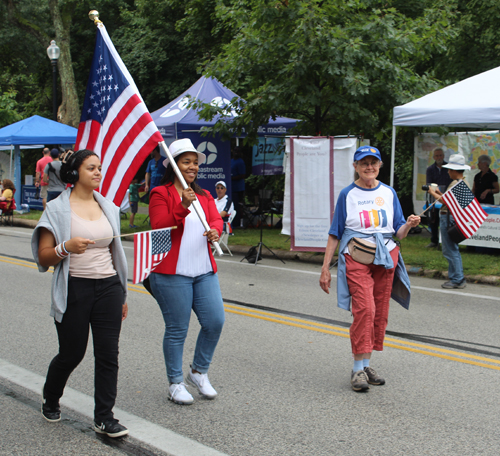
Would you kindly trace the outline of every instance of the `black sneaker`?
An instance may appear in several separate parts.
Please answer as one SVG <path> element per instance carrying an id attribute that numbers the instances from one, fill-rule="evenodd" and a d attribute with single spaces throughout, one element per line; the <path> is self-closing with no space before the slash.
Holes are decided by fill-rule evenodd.
<path id="1" fill-rule="evenodd" d="M 129 434 L 129 430 L 118 422 L 115 418 L 110 420 L 106 420 L 100 423 L 94 422 L 93 428 L 96 433 L 107 435 L 108 437 L 115 438 L 120 437 Z"/>
<path id="2" fill-rule="evenodd" d="M 44 390 L 42 386 L 42 402 L 41 411 L 42 415 L 47 421 L 52 422 L 59 422 L 61 419 L 61 412 L 58 404 L 48 404 L 44 396 Z"/>

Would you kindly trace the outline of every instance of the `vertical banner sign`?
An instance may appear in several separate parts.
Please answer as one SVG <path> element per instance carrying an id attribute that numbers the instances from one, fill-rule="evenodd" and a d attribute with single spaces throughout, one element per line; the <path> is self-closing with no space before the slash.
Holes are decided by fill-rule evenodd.
<path id="1" fill-rule="evenodd" d="M 252 175 L 275 175 L 284 174 L 283 163 L 285 148 L 284 138 L 268 138 L 259 137 L 258 145 L 253 146 L 252 161 Z"/>
<path id="2" fill-rule="evenodd" d="M 291 138 L 290 147 L 291 195 L 291 250 L 314 251 L 324 251 L 326 244 L 334 208 L 334 161 L 333 156 L 334 142 L 333 138 Z"/>
<path id="3" fill-rule="evenodd" d="M 227 188 L 227 194 L 231 196 L 231 169 L 230 146 L 230 142 L 221 140 L 220 136 L 203 136 L 199 133 L 183 133 L 182 136 L 190 139 L 197 150 L 206 155 L 206 162 L 199 167 L 198 180 L 199 185 L 205 190 L 210 192 L 216 198 L 215 185 L 218 181 L 225 181 Z"/>

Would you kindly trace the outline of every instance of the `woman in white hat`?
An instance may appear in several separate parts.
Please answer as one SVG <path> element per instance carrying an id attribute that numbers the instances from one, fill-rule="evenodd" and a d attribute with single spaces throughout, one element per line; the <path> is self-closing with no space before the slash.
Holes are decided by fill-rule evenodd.
<path id="1" fill-rule="evenodd" d="M 223 304 L 217 274 L 217 267 L 208 241 L 218 241 L 224 225 L 215 204 L 213 197 L 196 183 L 199 167 L 205 160 L 205 155 L 197 151 L 189 139 L 182 139 L 173 142 L 169 149 L 188 186 L 185 190 L 167 158 L 164 162 L 166 171 L 160 185 L 151 191 L 149 212 L 152 228 L 157 229 L 178 226 L 171 234 L 172 246 L 167 256 L 150 275 L 151 288 L 163 314 L 165 325 L 163 348 L 169 385 L 168 398 L 177 404 L 186 405 L 193 403 L 193 397 L 187 389 L 186 383 L 196 388 L 203 397 L 213 400 L 218 394 L 209 381 L 207 373 L 222 330 L 225 318 Z M 184 343 L 188 332 L 191 310 L 195 311 L 201 326 L 190 370 L 184 379 L 182 367 Z M 199 201 L 211 230 L 206 231 L 198 216 L 191 206 L 194 200 Z"/>
<path id="2" fill-rule="evenodd" d="M 448 232 L 448 228 L 455 224 L 453 217 L 444 203 L 440 211 L 440 226 L 443 256 L 447 259 L 449 265 L 448 270 L 448 281 L 442 284 L 442 288 L 449 289 L 462 289 L 466 287 L 466 283 L 463 272 L 462 261 L 458 245 L 450 239 Z M 465 159 L 462 155 L 456 154 L 450 156 L 449 161 L 443 168 L 447 168 L 449 176 L 452 180 L 447 189 L 448 190 L 462 180 L 470 187 L 465 179 L 463 174 L 465 170 L 471 170 L 470 166 L 465 164 Z M 428 191 L 434 198 L 438 199 L 443 193 L 437 189 L 430 187 Z"/>

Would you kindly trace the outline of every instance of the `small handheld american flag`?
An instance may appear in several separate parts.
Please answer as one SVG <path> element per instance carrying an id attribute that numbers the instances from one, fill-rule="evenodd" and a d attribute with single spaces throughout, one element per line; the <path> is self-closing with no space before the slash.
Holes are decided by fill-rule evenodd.
<path id="1" fill-rule="evenodd" d="M 171 248 L 171 228 L 141 232 L 134 234 L 134 265 L 133 284 L 142 283 L 166 257 Z"/>
<path id="2" fill-rule="evenodd" d="M 465 182 L 462 179 L 459 183 L 443 194 L 442 199 L 452 214 L 457 226 L 466 239 L 470 238 L 479 228 L 487 217 L 486 213 L 482 208 Z"/>

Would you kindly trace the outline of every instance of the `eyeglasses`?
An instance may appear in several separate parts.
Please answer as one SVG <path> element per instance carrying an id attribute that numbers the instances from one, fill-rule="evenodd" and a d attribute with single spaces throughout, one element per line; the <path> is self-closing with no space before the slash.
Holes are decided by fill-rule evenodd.
<path id="1" fill-rule="evenodd" d="M 369 166 L 373 166 L 371 167 L 376 168 L 380 167 L 380 163 L 382 163 L 378 160 L 375 160 L 369 163 L 367 162 L 359 162 L 358 161 L 357 166 L 364 169 L 368 167 Z"/>
<path id="2" fill-rule="evenodd" d="M 215 188 L 218 190 L 226 189 L 224 188 L 226 187 L 219 186 Z"/>

